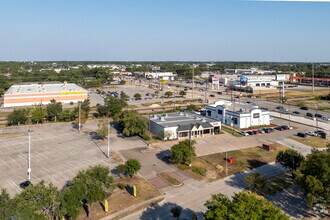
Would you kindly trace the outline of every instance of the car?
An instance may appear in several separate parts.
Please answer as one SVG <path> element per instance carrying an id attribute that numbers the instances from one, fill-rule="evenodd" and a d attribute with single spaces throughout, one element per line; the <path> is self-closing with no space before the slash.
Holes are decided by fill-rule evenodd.
<path id="1" fill-rule="evenodd" d="M 302 137 L 305 138 L 307 136 L 306 133 L 300 132 L 298 132 L 297 135 L 298 137 Z"/>
<path id="2" fill-rule="evenodd" d="M 70 105 L 73 105 L 75 103 L 71 102 L 70 101 Z"/>
<path id="3" fill-rule="evenodd" d="M 199 88 L 199 91 L 203 91 L 205 90 L 201 88 L 200 90 Z"/>
<path id="4" fill-rule="evenodd" d="M 280 111 L 284 112 L 288 112 L 288 109 L 284 108 L 286 107 L 281 106 L 277 106 L 276 109 L 278 109 Z"/>
<path id="5" fill-rule="evenodd" d="M 247 132 L 242 131 L 239 133 L 243 136 L 249 136 L 249 133 Z"/>
<path id="6" fill-rule="evenodd" d="M 301 110 L 309 110 L 309 108 L 305 106 L 300 107 Z"/>
<path id="7" fill-rule="evenodd" d="M 30 180 L 27 180 L 22 182 L 18 185 L 23 189 L 24 189 L 31 185 L 32 186 L 33 185 Z"/>
<path id="8" fill-rule="evenodd" d="M 326 133 L 322 130 L 317 130 L 313 133 L 315 133 L 319 136 L 323 134 L 324 134 Z"/>
<path id="9" fill-rule="evenodd" d="M 282 126 L 278 126 L 273 129 L 275 129 L 281 131 L 285 130 L 284 129 Z"/>
<path id="10" fill-rule="evenodd" d="M 217 92 L 217 94 L 222 95 L 222 92 Z"/>
<path id="11" fill-rule="evenodd" d="M 318 136 L 318 134 L 313 131 L 308 131 L 310 132 L 306 132 L 306 135 L 311 136 Z"/>
<path id="12" fill-rule="evenodd" d="M 258 130 L 261 134 L 264 134 L 265 133 L 265 129 L 263 128 L 262 128 Z"/>
<path id="13" fill-rule="evenodd" d="M 327 121 L 329 121 L 330 119 L 330 117 L 322 116 L 321 119 Z"/>
<path id="14" fill-rule="evenodd" d="M 264 131 L 265 129 L 265 133 L 270 133 L 274 131 L 274 129 L 272 128 L 265 128 Z"/>
<path id="15" fill-rule="evenodd" d="M 313 115 L 318 118 L 322 118 L 324 116 L 322 115 L 317 113 Z"/>
<path id="16" fill-rule="evenodd" d="M 248 131 L 246 132 L 250 135 L 254 135 L 254 132 L 252 131 Z"/>
<path id="17" fill-rule="evenodd" d="M 210 97 L 215 97 L 215 95 L 214 94 L 210 94 Z"/>
<path id="18" fill-rule="evenodd" d="M 295 115 L 301 115 L 301 113 L 297 111 L 293 111 L 292 114 Z"/>
<path id="19" fill-rule="evenodd" d="M 293 128 L 290 126 L 286 125 L 282 125 L 283 130 L 291 130 Z"/>
<path id="20" fill-rule="evenodd" d="M 261 134 L 259 130 L 254 130 L 253 133 L 256 134 Z"/>
<path id="21" fill-rule="evenodd" d="M 150 96 L 150 94 L 148 93 L 146 93 L 146 96 Z"/>
<path id="22" fill-rule="evenodd" d="M 312 117 L 312 119 L 314 115 L 311 113 L 307 112 L 306 115 L 306 117 Z"/>

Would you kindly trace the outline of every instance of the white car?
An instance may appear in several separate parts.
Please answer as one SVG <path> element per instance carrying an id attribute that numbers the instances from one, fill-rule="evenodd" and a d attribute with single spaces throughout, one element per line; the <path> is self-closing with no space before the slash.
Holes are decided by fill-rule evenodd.
<path id="1" fill-rule="evenodd" d="M 243 136 L 247 136 L 250 135 L 246 132 L 242 131 L 239 133 Z"/>
<path id="2" fill-rule="evenodd" d="M 306 135 L 311 136 L 318 136 L 317 133 L 314 132 L 314 131 L 313 131 L 306 132 Z"/>

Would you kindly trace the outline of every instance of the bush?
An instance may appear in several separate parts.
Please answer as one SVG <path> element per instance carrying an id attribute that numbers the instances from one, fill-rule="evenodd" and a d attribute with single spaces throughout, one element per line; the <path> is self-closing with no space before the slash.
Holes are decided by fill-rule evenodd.
<path id="1" fill-rule="evenodd" d="M 119 164 L 117 167 L 117 171 L 122 174 L 125 173 L 126 169 L 125 165 L 123 164 Z"/>
<path id="2" fill-rule="evenodd" d="M 202 176 L 205 176 L 206 174 L 206 169 L 202 167 L 192 167 L 192 171 Z"/>
<path id="3" fill-rule="evenodd" d="M 182 209 L 181 207 L 177 206 L 171 208 L 171 212 L 174 218 L 178 218 L 180 216 Z"/>
<path id="4" fill-rule="evenodd" d="M 139 136 L 145 141 L 149 141 L 151 139 L 149 135 L 145 133 L 144 133 Z"/>
<path id="5" fill-rule="evenodd" d="M 131 176 L 132 176 L 138 172 L 141 168 L 141 164 L 138 160 L 134 159 L 130 159 L 126 161 L 125 166 L 127 173 Z"/>

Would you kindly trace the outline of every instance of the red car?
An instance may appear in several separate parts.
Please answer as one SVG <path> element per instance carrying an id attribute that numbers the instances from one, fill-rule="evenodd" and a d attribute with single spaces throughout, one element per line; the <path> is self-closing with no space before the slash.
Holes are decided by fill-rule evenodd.
<path id="1" fill-rule="evenodd" d="M 254 130 L 253 133 L 256 134 L 260 134 L 260 131 L 256 130 Z"/>

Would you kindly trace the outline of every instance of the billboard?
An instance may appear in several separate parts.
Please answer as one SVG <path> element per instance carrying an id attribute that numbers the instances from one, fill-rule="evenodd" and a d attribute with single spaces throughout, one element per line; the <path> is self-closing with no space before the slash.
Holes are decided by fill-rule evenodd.
<path id="1" fill-rule="evenodd" d="M 276 76 L 276 80 L 279 81 L 286 81 L 286 74 L 277 74 Z"/>

